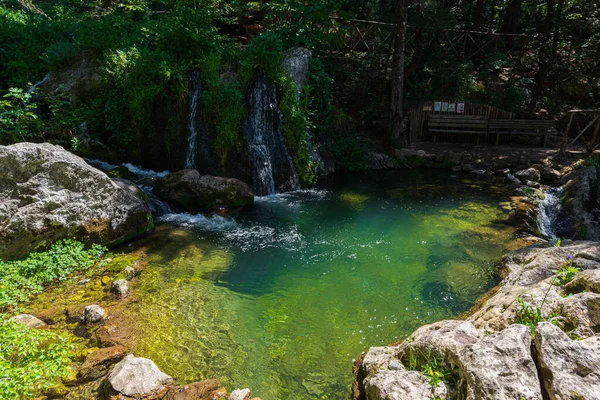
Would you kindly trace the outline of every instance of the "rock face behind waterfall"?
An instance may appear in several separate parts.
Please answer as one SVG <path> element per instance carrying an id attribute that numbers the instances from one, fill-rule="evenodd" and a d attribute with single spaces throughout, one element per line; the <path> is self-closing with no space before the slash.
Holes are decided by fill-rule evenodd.
<path id="1" fill-rule="evenodd" d="M 249 97 L 249 115 L 243 127 L 243 132 L 247 147 L 248 161 L 251 167 L 254 192 L 258 195 L 263 195 L 292 190 L 299 188 L 299 179 L 295 166 L 286 146 L 285 140 L 283 136 L 283 116 L 277 102 L 277 89 L 275 84 L 262 74 L 258 74 L 254 79 Z"/>
<path id="2" fill-rule="evenodd" d="M 158 196 L 174 207 L 184 211 L 195 212 L 226 207 L 239 207 L 253 203 L 254 197 L 249 187 L 243 182 L 236 179 L 217 177 L 207 175 L 201 176 L 197 170 L 183 170 L 178 172 L 172 173 L 163 178 L 155 187 L 155 191 Z"/>
<path id="3" fill-rule="evenodd" d="M 114 245 L 140 235 L 153 228 L 152 216 L 144 199 L 129 190 L 125 190 L 102 172 L 90 166 L 82 159 L 68 152 L 61 147 L 48 144 L 19 143 L 11 146 L 0 146 L 0 242 L 0 258 L 20 257 L 31 251 L 42 249 L 63 238 L 76 238 L 86 243 L 100 243 L 106 245 Z"/>

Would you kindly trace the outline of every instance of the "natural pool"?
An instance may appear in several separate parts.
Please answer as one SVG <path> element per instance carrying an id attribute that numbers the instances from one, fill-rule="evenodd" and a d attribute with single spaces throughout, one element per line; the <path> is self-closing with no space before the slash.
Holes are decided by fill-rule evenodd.
<path id="1" fill-rule="evenodd" d="M 136 355 L 148 357 L 180 383 L 219 377 L 228 389 L 248 387 L 262 399 L 347 399 L 352 378 L 352 360 L 370 346 L 383 345 L 403 338 L 424 323 L 451 317 L 469 309 L 478 296 L 499 282 L 493 268 L 514 234 L 512 229 L 501 222 L 507 213 L 507 198 L 501 187 L 439 173 L 380 172 L 339 176 L 316 189 L 260 198 L 252 208 L 230 217 L 174 215 L 150 237 L 139 244 L 146 252 L 149 265 L 134 286 L 138 299 L 128 310 L 137 323 Z"/>

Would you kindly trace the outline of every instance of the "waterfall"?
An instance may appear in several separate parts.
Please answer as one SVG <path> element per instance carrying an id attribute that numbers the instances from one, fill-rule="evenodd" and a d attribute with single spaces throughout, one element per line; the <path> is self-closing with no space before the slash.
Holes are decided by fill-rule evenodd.
<path id="1" fill-rule="evenodd" d="M 247 144 L 253 179 L 253 189 L 255 194 L 260 196 L 274 193 L 278 191 L 291 191 L 299 188 L 299 179 L 292 159 L 287 149 L 283 135 L 283 116 L 277 104 L 277 90 L 275 85 L 262 75 L 257 75 L 254 81 L 249 100 L 249 116 L 244 125 L 244 136 Z"/>
<path id="2" fill-rule="evenodd" d="M 544 193 L 544 200 L 540 202 L 537 217 L 538 230 L 545 236 L 550 239 L 556 239 L 558 220 L 562 206 L 560 198 L 564 189 L 560 188 L 552 188 Z"/>
<path id="3" fill-rule="evenodd" d="M 196 168 L 196 158 L 198 135 L 196 119 L 198 107 L 198 100 L 200 96 L 200 88 L 199 75 L 198 71 L 194 71 L 192 75 L 190 98 L 190 108 L 187 127 L 188 129 L 188 143 L 185 168 L 192 169 Z"/>
<path id="4" fill-rule="evenodd" d="M 37 88 L 46 82 L 50 77 L 50 73 L 49 73 L 45 75 L 43 79 L 39 81 L 34 84 L 27 90 L 27 94 L 32 95 L 34 95 Z"/>

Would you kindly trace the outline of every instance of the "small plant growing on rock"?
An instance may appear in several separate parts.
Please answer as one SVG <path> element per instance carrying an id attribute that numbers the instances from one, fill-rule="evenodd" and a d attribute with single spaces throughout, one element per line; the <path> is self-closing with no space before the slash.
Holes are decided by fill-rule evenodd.
<path id="1" fill-rule="evenodd" d="M 559 267 L 555 272 L 556 276 L 554 280 L 558 286 L 563 286 L 572 281 L 577 273 L 581 271 L 579 268 L 573 266 L 572 263 L 573 256 L 569 255 L 568 254 L 567 258 Z"/>
<path id="2" fill-rule="evenodd" d="M 542 312 L 541 307 L 534 307 L 527 303 L 519 296 L 518 301 L 521 307 L 516 314 L 516 323 L 528 326 L 531 330 L 533 336 L 535 332 L 535 328 L 539 323 L 544 322 L 549 322 L 557 325 L 556 317 L 545 317 Z"/>
<path id="3" fill-rule="evenodd" d="M 416 350 L 420 353 L 421 357 L 417 357 L 416 353 L 410 346 L 409 348 L 408 368 L 411 370 L 418 370 L 419 358 L 421 358 L 421 368 L 420 372 L 428 379 L 431 386 L 436 387 L 440 382 L 448 381 L 451 377 L 451 370 L 445 367 L 445 363 L 443 357 L 431 353 L 431 348 L 426 355 L 422 351 Z"/>

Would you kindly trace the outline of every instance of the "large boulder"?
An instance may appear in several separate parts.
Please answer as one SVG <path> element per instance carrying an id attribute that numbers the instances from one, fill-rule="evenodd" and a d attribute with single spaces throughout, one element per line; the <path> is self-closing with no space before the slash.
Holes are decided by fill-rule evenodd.
<path id="1" fill-rule="evenodd" d="M 546 322 L 537 325 L 535 335 L 535 346 L 544 386 L 550 399 L 598 399 L 600 395 L 600 338 L 596 336 L 580 341 L 571 340 L 560 328 Z"/>
<path id="2" fill-rule="evenodd" d="M 539 171 L 537 169 L 533 168 L 527 168 L 529 169 L 522 170 L 515 173 L 516 177 L 522 180 L 526 181 L 530 181 L 539 182 L 541 179 L 541 175 Z"/>
<path id="3" fill-rule="evenodd" d="M 173 383 L 172 378 L 160 371 L 156 365 L 149 359 L 134 356 L 129 354 L 115 366 L 108 377 L 108 382 L 113 390 L 124 396 L 138 398 L 158 398 L 162 397 Z"/>
<path id="4" fill-rule="evenodd" d="M 61 147 L 48 144 L 19 143 L 11 146 L 0 146 L 0 241 L 0 258 L 20 257 L 32 251 L 44 249 L 60 239 L 75 238 L 87 244 L 98 243 L 109 246 L 118 244 L 145 233 L 153 228 L 153 218 L 147 205 L 141 198 L 119 186 L 105 174 L 87 164 L 83 159 L 68 152 Z"/>
<path id="5" fill-rule="evenodd" d="M 302 93 L 308 75 L 310 59 L 312 55 L 311 51 L 305 48 L 295 47 L 285 52 L 282 62 L 282 65 L 288 75 L 294 82 L 297 86 L 299 93 Z"/>
<path id="6" fill-rule="evenodd" d="M 157 195 L 174 207 L 189 212 L 198 212 L 226 207 L 241 207 L 253 203 L 254 197 L 252 192 L 248 185 L 237 179 L 218 177 L 207 175 L 201 176 L 197 170 L 188 169 L 169 174 L 158 183 L 154 190 Z"/>
<path id="7" fill-rule="evenodd" d="M 485 337 L 476 343 L 463 349 L 459 357 L 460 362 L 461 374 L 466 383 L 467 399 L 494 399 L 498 400 L 521 399 L 542 399 L 542 395 L 536 368 L 531 352 L 531 330 L 523 325 L 512 325 L 505 330 L 490 336 Z"/>
<path id="8" fill-rule="evenodd" d="M 562 221 L 559 231 L 555 233 L 560 237 L 568 237 L 586 240 L 600 240 L 600 193 L 598 189 L 598 178 L 596 169 L 591 166 L 583 166 L 571 172 L 564 177 L 563 193 L 561 197 L 562 206 L 559 217 Z"/>

